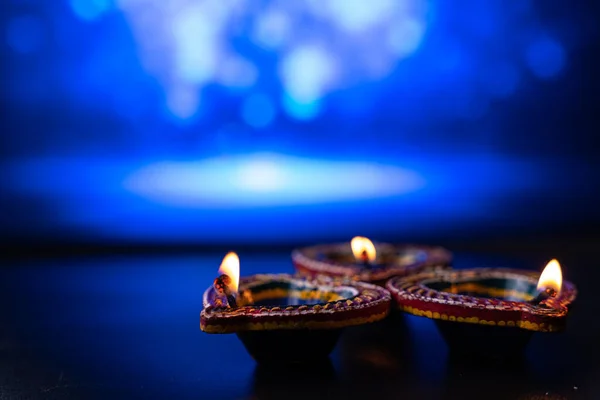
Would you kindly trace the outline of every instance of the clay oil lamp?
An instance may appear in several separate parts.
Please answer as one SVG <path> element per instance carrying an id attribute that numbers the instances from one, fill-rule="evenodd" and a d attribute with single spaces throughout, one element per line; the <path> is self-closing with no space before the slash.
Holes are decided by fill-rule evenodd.
<path id="1" fill-rule="evenodd" d="M 333 277 L 346 277 L 353 280 L 374 283 L 383 286 L 390 277 L 397 276 L 407 276 L 428 269 L 449 267 L 453 257 L 450 252 L 440 247 L 432 247 L 416 245 L 397 245 L 385 243 L 374 243 L 366 237 L 357 236 L 349 243 L 325 244 L 302 248 L 294 250 L 292 254 L 292 260 L 299 274 L 312 277 L 323 275 Z"/>
<path id="2" fill-rule="evenodd" d="M 262 274 L 239 278 L 240 261 L 235 253 L 229 253 L 224 259 L 213 285 L 206 290 L 203 297 L 203 309 L 200 316 L 200 327 L 203 332 L 214 334 L 236 333 L 251 356 L 258 362 L 290 363 L 316 360 L 326 358 L 335 345 L 343 328 L 379 321 L 387 316 L 390 310 L 391 298 L 388 292 L 379 286 L 357 282 L 344 282 L 323 278 L 318 280 L 286 274 Z"/>
<path id="3" fill-rule="evenodd" d="M 386 285 L 399 309 L 410 314 L 426 317 L 434 320 L 451 351 L 457 354 L 484 355 L 504 358 L 520 355 L 534 332 L 559 332 L 564 329 L 570 305 L 576 299 L 577 291 L 573 284 L 563 280 L 559 261 L 551 260 L 541 274 L 528 271 L 498 268 L 489 268 L 427 272 L 403 278 L 392 278 Z"/>

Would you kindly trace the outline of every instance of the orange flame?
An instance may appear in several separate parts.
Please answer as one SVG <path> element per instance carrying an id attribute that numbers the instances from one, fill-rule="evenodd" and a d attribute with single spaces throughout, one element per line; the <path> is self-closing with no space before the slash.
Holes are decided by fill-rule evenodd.
<path id="1" fill-rule="evenodd" d="M 365 237 L 357 236 L 352 239 L 351 244 L 352 251 L 357 260 L 362 261 L 367 261 L 371 262 L 375 261 L 376 257 L 376 250 L 374 244 L 369 239 Z"/>
<path id="2" fill-rule="evenodd" d="M 223 274 L 228 275 L 231 279 L 231 284 L 229 289 L 233 292 L 237 293 L 239 284 L 240 268 L 240 261 L 238 255 L 234 252 L 229 252 L 224 258 L 218 271 L 219 275 Z"/>
<path id="3" fill-rule="evenodd" d="M 559 263 L 556 259 L 552 259 L 546 266 L 540 276 L 537 287 L 538 290 L 544 290 L 550 288 L 556 290 L 556 292 L 560 292 L 562 285 L 562 273 L 561 268 Z"/>

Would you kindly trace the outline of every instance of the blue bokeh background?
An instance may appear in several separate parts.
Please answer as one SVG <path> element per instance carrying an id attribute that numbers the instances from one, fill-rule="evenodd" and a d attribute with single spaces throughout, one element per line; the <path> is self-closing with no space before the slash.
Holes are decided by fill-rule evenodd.
<path id="1" fill-rule="evenodd" d="M 3 84 L 0 90 L 3 113 L 1 142 L 2 235 L 5 239 L 158 243 L 290 243 L 340 239 L 362 234 L 382 239 L 427 238 L 522 233 L 578 231 L 599 226 L 597 182 L 598 152 L 594 142 L 600 127 L 596 114 L 600 88 L 595 77 L 600 65 L 596 57 L 599 34 L 593 5 L 527 0 L 467 0 L 457 3 L 432 0 L 225 1 L 221 0 L 3 0 L 1 48 Z"/>

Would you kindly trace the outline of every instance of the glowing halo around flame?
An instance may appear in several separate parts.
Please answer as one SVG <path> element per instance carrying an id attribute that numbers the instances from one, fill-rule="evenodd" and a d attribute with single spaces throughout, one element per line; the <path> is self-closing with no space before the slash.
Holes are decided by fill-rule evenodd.
<path id="1" fill-rule="evenodd" d="M 552 259 L 546 266 L 540 276 L 537 287 L 538 290 L 544 290 L 550 288 L 560 292 L 562 285 L 562 273 L 561 268 L 559 263 L 556 259 Z"/>
<path id="2" fill-rule="evenodd" d="M 224 258 L 218 271 L 219 275 L 225 274 L 231 278 L 231 285 L 230 289 L 234 292 L 238 292 L 239 281 L 240 271 L 240 261 L 238 255 L 234 252 L 229 252 Z"/>
<path id="3" fill-rule="evenodd" d="M 376 250 L 374 245 L 372 241 L 365 237 L 357 236 L 352 239 L 351 244 L 352 251 L 357 260 L 364 261 L 364 256 L 362 255 L 366 252 L 368 262 L 374 262 L 376 259 Z"/>

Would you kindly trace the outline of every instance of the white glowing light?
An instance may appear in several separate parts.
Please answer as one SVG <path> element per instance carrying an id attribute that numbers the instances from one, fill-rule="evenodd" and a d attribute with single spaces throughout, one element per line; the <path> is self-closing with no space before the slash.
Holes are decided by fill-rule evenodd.
<path id="1" fill-rule="evenodd" d="M 325 7 L 329 6 L 330 14 L 331 18 L 344 29 L 353 32 L 359 32 L 378 24 L 389 18 L 397 6 L 397 3 L 403 3 L 396 0 L 331 0 L 321 5 Z"/>
<path id="2" fill-rule="evenodd" d="M 125 189 L 159 203 L 180 207 L 206 208 L 302 205 L 388 197 L 409 193 L 423 188 L 424 180 L 417 172 L 395 167 L 356 162 L 334 162 L 300 158 L 274 154 L 257 154 L 246 156 L 217 158 L 193 162 L 161 162 L 147 166 L 128 177 L 124 183 Z"/>
<path id="3" fill-rule="evenodd" d="M 334 65 L 335 61 L 321 46 L 311 45 L 295 49 L 287 55 L 282 64 L 281 73 L 283 83 L 289 95 L 294 99 L 305 104 L 319 99 L 325 91 L 327 86 L 334 77 L 335 69 Z"/>
<path id="4" fill-rule="evenodd" d="M 242 38 L 265 51 L 276 53 L 275 64 L 265 69 L 278 71 L 285 95 L 281 99 L 283 108 L 290 116 L 305 120 L 316 117 L 321 110 L 320 101 L 330 92 L 365 79 L 380 79 L 390 72 L 398 61 L 413 53 L 419 46 L 425 33 L 426 0 L 332 0 L 325 2 L 310 0 L 273 0 L 265 4 L 249 0 L 115 0 L 115 5 L 126 14 L 139 45 L 142 64 L 164 86 L 169 110 L 183 118 L 194 115 L 201 104 L 192 92 L 201 92 L 204 87 L 215 83 L 235 89 L 246 89 L 254 86 L 265 62 L 252 59 L 249 54 L 241 54 L 232 37 Z M 106 10 L 108 0 L 71 0 L 75 11 L 85 19 L 92 19 Z M 339 40 L 327 40 L 334 36 Z"/>
<path id="5" fill-rule="evenodd" d="M 278 163 L 273 160 L 265 159 L 250 160 L 244 167 L 238 170 L 235 181 L 236 186 L 240 189 L 255 192 L 274 192 L 285 184 L 285 176 Z"/>
<path id="6" fill-rule="evenodd" d="M 190 7 L 181 10 L 174 18 L 172 22 L 172 32 L 175 38 L 175 60 L 178 75 L 184 80 L 189 82 L 200 83 L 210 80 L 213 76 L 217 67 L 218 47 L 218 42 L 216 38 L 218 26 L 213 23 L 213 16 L 206 14 L 202 7 Z"/>
<path id="7" fill-rule="evenodd" d="M 275 49 L 283 45 L 290 36 L 291 22 L 289 16 L 281 11 L 278 10 L 274 11 L 269 11 L 261 16 L 259 16 L 253 34 L 257 43 L 263 47 L 270 49 Z"/>
<path id="8" fill-rule="evenodd" d="M 424 34 L 425 28 L 423 24 L 415 19 L 407 18 L 400 23 L 392 27 L 391 27 L 389 35 L 389 44 L 391 49 L 399 56 L 404 56 L 413 53 L 418 47 Z"/>
<path id="9" fill-rule="evenodd" d="M 175 116 L 181 119 L 187 119 L 193 116 L 196 112 L 199 106 L 200 95 L 197 91 L 186 86 L 172 87 L 167 94 L 167 106 L 170 112 Z"/>

